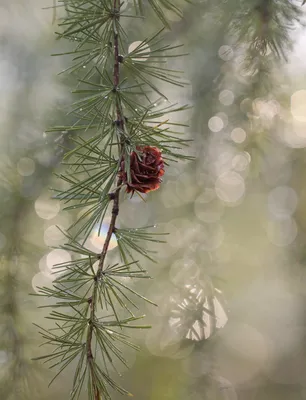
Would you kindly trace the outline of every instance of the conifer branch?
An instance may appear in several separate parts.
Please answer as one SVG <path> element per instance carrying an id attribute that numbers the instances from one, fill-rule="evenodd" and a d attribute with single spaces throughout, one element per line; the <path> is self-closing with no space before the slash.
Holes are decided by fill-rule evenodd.
<path id="1" fill-rule="evenodd" d="M 252 83 L 253 90 L 261 94 L 262 88 L 265 92 L 271 89 L 273 80 L 272 78 L 276 65 L 279 69 L 279 62 L 283 61 L 287 61 L 287 54 L 292 48 L 292 40 L 291 33 L 292 29 L 296 23 L 301 24 L 302 14 L 301 7 L 291 2 L 278 2 L 274 0 L 259 0 L 256 5 L 248 1 L 243 2 L 241 8 L 235 13 L 230 25 L 230 31 L 236 44 L 236 49 L 241 51 L 245 59 L 243 65 L 244 70 L 249 72 Z"/>
<path id="2" fill-rule="evenodd" d="M 158 242 L 155 234 L 149 232 L 147 227 L 138 230 L 117 228 L 116 223 L 119 212 L 119 198 L 123 186 L 127 192 L 146 193 L 159 188 L 166 163 L 172 160 L 191 158 L 177 151 L 189 142 L 180 137 L 182 124 L 176 124 L 164 118 L 165 114 L 186 110 L 187 106 L 161 106 L 161 101 L 152 96 L 166 98 L 160 91 L 160 82 L 182 86 L 180 73 L 163 66 L 165 58 L 179 56 L 173 53 L 179 46 L 161 45 L 163 29 L 143 41 L 133 50 L 122 56 L 127 43 L 127 37 L 121 21 L 125 17 L 139 18 L 137 14 L 142 13 L 142 0 L 134 3 L 135 16 L 122 12 L 120 0 L 79 0 L 67 0 L 63 3 L 67 14 L 59 26 L 64 30 L 57 35 L 76 43 L 75 51 L 64 54 L 74 54 L 73 65 L 65 71 L 79 74 L 77 88 L 74 92 L 78 97 L 67 114 L 72 121 L 70 125 L 52 127 L 49 132 L 67 131 L 73 133 L 72 141 L 75 147 L 66 151 L 63 163 L 67 168 L 65 172 L 57 175 L 65 184 L 65 189 L 55 189 L 55 198 L 71 204 L 64 208 L 72 212 L 81 209 L 77 219 L 64 234 L 68 242 L 58 248 L 70 252 L 73 260 L 53 266 L 56 278 L 52 289 L 44 287 L 40 288 L 39 296 L 53 297 L 58 302 L 50 305 L 52 310 L 48 318 L 55 322 L 55 328 L 48 330 L 40 327 L 41 334 L 47 343 L 56 346 L 56 352 L 39 357 L 46 362 L 52 362 L 51 368 L 60 366 L 57 376 L 75 359 L 77 363 L 70 398 L 78 399 L 86 382 L 89 400 L 111 400 L 110 388 L 125 394 L 130 394 L 114 381 L 108 370 L 110 365 L 116 372 L 115 360 L 127 365 L 126 361 L 116 343 L 123 344 L 137 350 L 123 330 L 127 328 L 149 328 L 145 325 L 131 325 L 140 318 L 134 315 L 133 308 L 138 309 L 137 300 L 152 302 L 124 283 L 121 278 L 148 278 L 146 271 L 140 267 L 134 252 L 153 260 L 140 242 Z M 102 249 L 98 254 L 88 248 L 87 243 L 95 229 L 99 236 L 107 211 L 111 206 L 111 215 Z M 123 264 L 106 265 L 106 258 L 110 250 L 111 239 L 115 236 L 117 240 L 117 250 Z M 177 10 L 169 0 L 158 1 L 153 0 L 148 3 L 164 23 L 163 8 Z M 106 317 L 98 315 L 111 309 L 112 314 Z M 62 307 L 68 309 L 66 313 L 56 311 Z"/>

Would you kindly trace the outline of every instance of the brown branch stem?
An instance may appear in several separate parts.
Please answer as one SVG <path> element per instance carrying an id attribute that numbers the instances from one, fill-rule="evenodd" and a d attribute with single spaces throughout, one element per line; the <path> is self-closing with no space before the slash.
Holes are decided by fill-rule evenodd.
<path id="1" fill-rule="evenodd" d="M 271 15 L 270 6 L 269 0 L 263 0 L 263 2 L 256 7 L 255 10 L 259 13 L 260 23 L 258 30 L 256 42 L 256 50 L 261 50 L 264 54 L 267 50 L 267 37 Z"/>
<path id="2" fill-rule="evenodd" d="M 87 360 L 91 376 L 94 395 L 94 400 L 101 400 L 100 388 L 97 386 L 95 374 L 93 347 L 93 338 L 95 326 L 95 314 L 96 310 L 99 285 L 103 272 L 104 264 L 112 235 L 115 230 L 117 217 L 119 213 L 119 197 L 122 186 L 122 180 L 118 178 L 115 191 L 110 197 L 110 201 L 113 201 L 111 220 L 109 226 L 105 241 L 101 252 L 99 256 L 99 262 L 97 272 L 94 278 L 94 283 L 92 293 L 88 300 L 90 312 L 88 323 L 87 337 L 86 341 L 87 355 Z M 114 33 L 113 37 L 114 43 L 114 57 L 113 80 L 114 89 L 117 91 L 120 80 L 119 42 L 117 29 L 116 26 L 116 22 L 119 22 L 120 14 L 120 0 L 113 0 L 114 20 Z M 121 106 L 119 97 L 117 95 L 116 100 L 116 112 L 118 124 L 122 131 L 124 130 L 124 117 L 121 111 Z M 121 158 L 122 144 L 119 144 L 119 154 Z"/>

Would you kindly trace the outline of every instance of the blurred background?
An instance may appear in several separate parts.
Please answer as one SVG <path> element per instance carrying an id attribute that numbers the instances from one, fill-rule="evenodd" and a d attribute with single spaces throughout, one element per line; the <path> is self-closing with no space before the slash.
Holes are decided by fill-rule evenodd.
<path id="1" fill-rule="evenodd" d="M 152 330 L 136 332 L 132 339 L 142 347 L 139 354 L 126 349 L 130 370 L 122 368 L 120 382 L 139 400 L 209 399 L 246 400 L 291 400 L 306 399 L 306 254 L 305 250 L 306 230 L 306 175 L 305 171 L 306 125 L 306 30 L 297 22 L 289 33 L 294 47 L 286 52 L 287 64 L 275 58 L 273 49 L 259 55 L 270 68 L 264 77 L 259 71 L 241 68 L 244 56 L 240 49 L 248 46 L 248 35 L 243 31 L 244 23 L 257 26 L 256 15 L 245 22 L 238 13 L 245 2 L 253 6 L 257 1 L 199 1 L 194 5 L 177 0 L 184 13 L 183 19 L 168 13 L 173 29 L 166 32 L 165 40 L 173 44 L 184 43 L 184 52 L 190 54 L 170 63 L 171 67 L 183 70 L 188 85 L 184 88 L 165 87 L 164 91 L 172 103 L 193 105 L 192 109 L 176 116 L 176 121 L 189 124 L 184 130 L 186 137 L 193 140 L 187 153 L 196 157 L 194 162 L 179 162 L 168 167 L 160 190 L 149 194 L 145 199 L 122 197 L 120 224 L 131 227 L 155 225 L 158 232 L 168 232 L 167 243 L 151 246 L 156 264 L 142 259 L 142 265 L 154 279 L 144 283 L 127 282 L 160 306 L 141 305 L 147 323 L 152 325 Z M 67 400 L 74 367 L 69 368 L 48 388 L 48 383 L 53 375 L 43 363 L 30 360 L 46 352 L 34 323 L 47 327 L 45 301 L 28 293 L 36 293 L 38 286 L 52 286 L 52 265 L 71 259 L 68 251 L 52 249 L 65 241 L 56 226 L 67 229 L 77 215 L 62 210 L 60 202 L 50 199 L 50 188 L 60 185 L 53 173 L 61 170 L 62 146 L 70 144 L 67 132 L 46 134 L 47 127 L 62 124 L 75 82 L 70 76 L 57 74 L 70 65 L 69 57 L 51 57 L 51 54 L 71 49 L 70 44 L 56 40 L 54 33 L 60 9 L 42 9 L 53 6 L 51 0 L 0 0 L 0 228 L 0 400 L 49 399 Z M 150 13 L 146 24 L 127 21 L 125 26 L 131 43 L 142 40 L 160 28 L 160 22 Z M 97 250 L 101 248 L 104 238 L 93 231 L 89 245 Z M 118 258 L 116 241 L 112 240 L 111 257 Z M 133 1 L 123 1 L 125 9 L 133 7 Z M 115 393 L 113 398 L 118 400 L 122 396 Z"/>

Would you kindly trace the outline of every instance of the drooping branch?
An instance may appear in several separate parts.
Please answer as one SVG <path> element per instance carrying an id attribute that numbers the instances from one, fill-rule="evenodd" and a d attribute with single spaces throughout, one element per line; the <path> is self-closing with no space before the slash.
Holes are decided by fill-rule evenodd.
<path id="1" fill-rule="evenodd" d="M 74 64 L 67 72 L 79 72 L 80 78 L 75 92 L 82 97 L 74 102 L 70 114 L 74 124 L 51 128 L 49 132 L 65 131 L 69 132 L 82 131 L 84 136 L 74 136 L 72 140 L 76 146 L 65 154 L 66 173 L 57 176 L 69 185 L 63 189 L 55 189 L 55 197 L 65 202 L 74 201 L 66 210 L 81 209 L 76 221 L 63 233 L 69 241 L 58 248 L 73 254 L 73 260 L 55 265 L 57 275 L 52 288 L 39 288 L 41 296 L 53 297 L 58 300 L 51 315 L 57 327 L 51 332 L 41 327 L 41 332 L 47 343 L 56 346 L 56 355 L 50 354 L 38 358 L 53 362 L 56 358 L 61 367 L 53 380 L 74 360 L 78 360 L 70 396 L 72 400 L 77 399 L 84 387 L 85 378 L 88 383 L 87 389 L 90 400 L 110 400 L 109 387 L 123 394 L 130 394 L 112 379 L 108 371 L 108 364 L 116 371 L 115 362 L 120 362 L 127 366 L 126 360 L 114 341 L 137 350 L 138 346 L 125 339 L 127 335 L 121 332 L 121 328 L 148 328 L 148 326 L 131 324 L 145 316 L 135 316 L 133 308 L 138 308 L 135 298 L 154 304 L 122 281 L 120 277 L 136 279 L 149 277 L 144 269 L 140 267 L 137 253 L 154 262 L 149 251 L 142 247 L 141 242 L 160 242 L 155 233 L 148 233 L 148 227 L 133 229 L 119 229 L 116 223 L 119 212 L 119 196 L 123 186 L 130 192 L 146 193 L 159 188 L 164 171 L 162 152 L 168 162 L 174 159 L 189 159 L 190 157 L 178 152 L 179 146 L 186 146 L 188 141 L 176 135 L 175 126 L 185 126 L 167 121 L 167 129 L 163 123 L 151 126 L 166 114 L 186 110 L 188 106 L 176 107 L 160 107 L 150 101 L 147 95 L 148 89 L 163 97 L 155 80 L 183 86 L 179 71 L 173 71 L 160 65 L 160 57 L 177 57 L 171 53 L 179 46 L 161 46 L 162 29 L 124 56 L 119 54 L 126 42 L 126 34 L 120 22 L 125 15 L 122 11 L 120 0 L 96 0 L 88 2 L 88 7 L 79 7 L 74 0 L 66 0 L 65 5 L 67 16 L 64 22 L 59 24 L 63 29 L 60 37 L 76 42 Z M 89 250 L 87 244 L 97 228 L 99 237 L 106 213 L 111 207 L 111 217 L 101 251 Z M 122 264 L 106 265 L 106 258 L 109 253 L 112 236 L 115 235 Z M 69 305 L 68 313 L 58 313 L 57 308 Z M 113 312 L 106 317 L 100 317 L 100 312 L 109 309 Z M 159 16 L 164 4 L 153 11 Z M 124 64 L 124 78 L 119 71 Z M 87 132 L 95 130 L 93 135 L 87 136 Z M 128 313 L 128 318 L 123 317 L 121 313 Z M 93 260 L 97 265 L 97 269 L 93 269 Z M 146 63 L 141 61 L 145 54 Z"/>
<path id="2" fill-rule="evenodd" d="M 95 320 L 95 314 L 97 303 L 97 294 L 99 286 L 99 283 L 102 277 L 105 259 L 108 251 L 111 238 L 115 230 L 116 219 L 119 213 L 119 197 L 121 188 L 122 180 L 118 177 L 116 191 L 109 197 L 113 202 L 111 219 L 101 254 L 99 256 L 99 260 L 97 272 L 94 278 L 94 282 L 92 294 L 88 300 L 90 307 L 90 314 L 88 324 L 89 324 L 86 343 L 87 351 L 87 359 L 91 373 L 92 382 L 95 400 L 100 400 L 100 392 L 96 382 L 93 363 L 94 359 L 92 345 Z M 117 91 L 120 80 L 119 42 L 116 26 L 120 19 L 120 0 L 114 0 L 113 14 L 114 24 L 113 41 L 114 39 L 114 70 L 113 77 L 114 91 Z M 120 99 L 117 95 L 116 102 L 117 125 L 123 130 L 124 124 L 124 118 L 121 112 Z M 122 151 L 121 147 L 119 144 L 119 158 Z"/>

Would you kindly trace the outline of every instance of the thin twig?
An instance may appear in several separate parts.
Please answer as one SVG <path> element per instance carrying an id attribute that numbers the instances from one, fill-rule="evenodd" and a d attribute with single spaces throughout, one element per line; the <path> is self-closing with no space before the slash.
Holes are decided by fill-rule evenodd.
<path id="1" fill-rule="evenodd" d="M 87 359 L 90 370 L 95 400 L 101 400 L 100 391 L 96 383 L 94 367 L 94 359 L 92 347 L 93 332 L 94 328 L 97 297 L 99 284 L 103 271 L 104 263 L 108 250 L 112 235 L 115 230 L 116 219 L 119 213 L 119 197 L 122 184 L 122 180 L 118 178 L 116 189 L 110 198 L 113 202 L 112 213 L 111 219 L 103 248 L 99 256 L 99 260 L 98 269 L 94 279 L 95 280 L 91 297 L 88 300 L 90 307 L 90 314 L 88 323 L 89 325 L 87 333 L 86 345 L 87 349 Z M 114 24 L 114 66 L 113 79 L 114 89 L 117 89 L 120 81 L 119 41 L 118 38 L 118 33 L 116 29 L 116 24 Z M 119 98 L 117 96 L 116 108 L 117 120 L 119 121 L 119 125 L 122 130 L 124 129 L 124 116 L 122 115 Z M 114 17 L 115 21 L 119 21 L 120 15 L 120 0 L 114 0 Z M 120 151 L 122 148 L 122 142 L 119 146 Z M 121 156 L 122 151 L 118 152 Z"/>
<path id="2" fill-rule="evenodd" d="M 269 1 L 268 0 L 264 0 L 264 2 L 256 7 L 255 9 L 259 14 L 260 20 L 260 24 L 258 29 L 257 38 L 255 38 L 255 40 L 254 45 L 256 50 L 262 51 L 263 54 L 265 54 L 267 50 L 268 43 L 267 39 L 269 35 L 268 34 L 268 27 L 271 17 Z"/>

